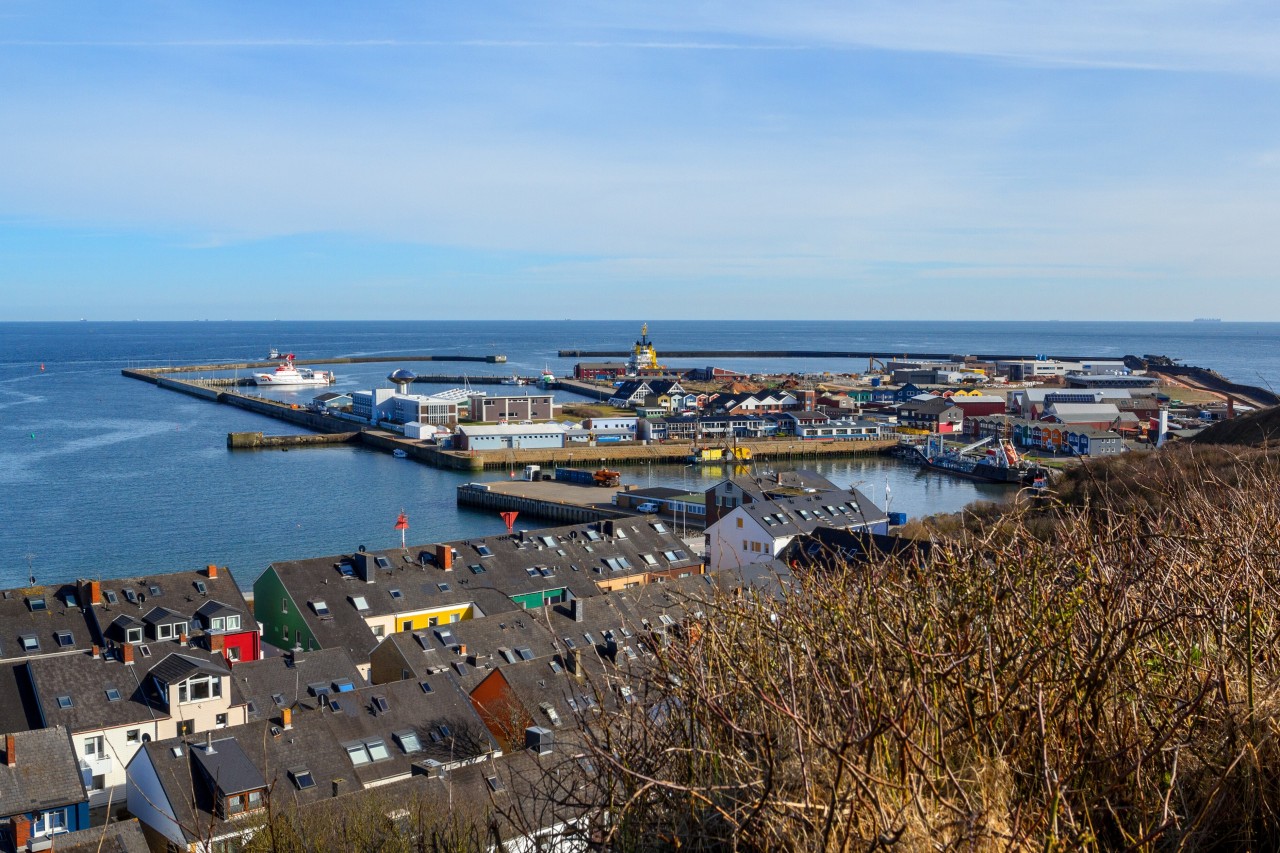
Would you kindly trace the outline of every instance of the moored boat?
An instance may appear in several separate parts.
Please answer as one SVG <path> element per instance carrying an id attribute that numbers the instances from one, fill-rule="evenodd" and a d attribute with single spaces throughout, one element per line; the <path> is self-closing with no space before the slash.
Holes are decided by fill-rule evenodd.
<path id="1" fill-rule="evenodd" d="M 330 372 L 295 367 L 291 357 L 286 357 L 285 361 L 269 373 L 254 374 L 253 379 L 255 385 L 262 386 L 315 386 L 332 384 L 335 380 L 334 375 Z"/>

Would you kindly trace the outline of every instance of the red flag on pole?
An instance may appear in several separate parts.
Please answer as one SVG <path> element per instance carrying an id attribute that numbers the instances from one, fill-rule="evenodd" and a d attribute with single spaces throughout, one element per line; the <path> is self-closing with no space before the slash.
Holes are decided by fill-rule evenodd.
<path id="1" fill-rule="evenodd" d="M 408 521 L 406 513 L 402 510 L 398 516 L 395 525 L 395 529 L 401 531 L 402 550 L 406 547 L 405 532 L 409 527 Z"/>
<path id="2" fill-rule="evenodd" d="M 505 511 L 499 514 L 506 524 L 509 533 L 513 532 L 513 527 L 518 514 L 516 511 Z"/>

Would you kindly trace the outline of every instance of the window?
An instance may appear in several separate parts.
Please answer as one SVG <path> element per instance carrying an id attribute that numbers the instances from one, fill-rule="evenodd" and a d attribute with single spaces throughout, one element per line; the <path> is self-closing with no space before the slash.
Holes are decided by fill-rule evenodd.
<path id="1" fill-rule="evenodd" d="M 156 632 L 157 638 L 163 640 L 172 638 L 172 625 L 168 624 L 160 624 L 156 626 Z"/>
<path id="2" fill-rule="evenodd" d="M 350 600 L 356 609 L 361 612 L 364 612 L 369 610 L 368 602 L 364 596 L 353 596 Z"/>
<path id="3" fill-rule="evenodd" d="M 486 783 L 491 791 L 495 793 L 503 792 L 504 786 L 501 780 L 496 776 L 486 776 L 485 779 Z"/>
<path id="4" fill-rule="evenodd" d="M 534 657 L 534 653 L 530 647 L 519 647 L 515 649 L 516 654 L 524 661 L 532 660 Z"/>
<path id="5" fill-rule="evenodd" d="M 233 646 L 225 646 L 226 656 L 233 661 L 239 661 L 241 658 L 241 651 L 239 647 Z"/>
<path id="6" fill-rule="evenodd" d="M 104 596 L 109 604 L 114 605 L 118 603 L 118 598 L 115 592 L 109 590 L 104 592 Z"/>
<path id="7" fill-rule="evenodd" d="M 140 729 L 132 729 L 126 731 L 126 743 L 140 743 Z"/>
<path id="8" fill-rule="evenodd" d="M 207 589 L 206 584 L 202 581 L 198 580 L 194 582 L 195 587 L 199 594 L 203 595 L 207 595 Z"/>
<path id="9" fill-rule="evenodd" d="M 366 746 L 373 761 L 377 761 L 386 759 L 390 757 L 389 751 L 385 743 L 381 738 L 376 740 L 367 742 Z"/>
<path id="10" fill-rule="evenodd" d="M 461 619 L 461 614 L 455 613 L 450 615 L 450 622 L 453 623 L 459 622 Z"/>
<path id="11" fill-rule="evenodd" d="M 442 582 L 437 584 L 437 586 L 440 592 L 450 592 L 451 588 L 450 584 Z"/>
<path id="12" fill-rule="evenodd" d="M 354 686 L 351 679 L 340 679 L 333 682 L 333 687 L 335 691 L 341 693 L 354 691 Z"/>
<path id="13" fill-rule="evenodd" d="M 45 597 L 34 597 L 28 599 L 28 605 L 31 612 L 39 612 L 47 610 L 47 605 Z"/>
<path id="14" fill-rule="evenodd" d="M 371 629 L 373 634 L 375 638 L 382 639 L 385 635 L 385 626 L 381 625 L 376 625 Z"/>
<path id="15" fill-rule="evenodd" d="M 474 547 L 481 558 L 489 557 L 493 556 L 493 552 L 485 544 L 481 544 Z"/>
<path id="16" fill-rule="evenodd" d="M 178 727 L 178 734 L 182 736 L 190 735 L 195 733 L 195 722 L 192 720 L 184 720 L 179 722 Z"/>
<path id="17" fill-rule="evenodd" d="M 371 762 L 367 749 L 363 743 L 348 745 L 346 748 L 349 757 L 353 765 L 358 766 Z"/>
<path id="18" fill-rule="evenodd" d="M 148 585 L 148 590 L 149 594 L 155 597 L 162 595 L 162 588 L 155 584 Z"/>
<path id="19" fill-rule="evenodd" d="M 736 519 L 736 528 L 744 528 L 744 520 L 740 517 Z"/>
<path id="20" fill-rule="evenodd" d="M 59 709 L 67 709 L 73 707 L 73 702 L 71 696 L 67 695 L 63 695 L 56 698 L 56 702 Z"/>
<path id="21" fill-rule="evenodd" d="M 642 554 L 642 558 L 646 566 L 654 566 L 658 565 L 657 558 L 653 555 L 648 553 Z"/>
<path id="22" fill-rule="evenodd" d="M 179 703 L 204 701 L 216 697 L 221 697 L 222 693 L 221 677 L 211 676 L 197 676 L 179 684 L 178 699 Z"/>
<path id="23" fill-rule="evenodd" d="M 226 617 L 226 624 L 227 630 L 232 631 L 239 630 L 241 626 L 241 617 L 238 615 L 230 615 Z"/>
<path id="24" fill-rule="evenodd" d="M 426 681 L 420 682 L 420 686 L 423 692 L 428 694 L 433 692 L 433 689 L 430 684 Z"/>
<path id="25" fill-rule="evenodd" d="M 402 749 L 407 755 L 422 750 L 419 738 L 416 732 L 412 730 L 406 730 L 394 733 L 394 736 L 399 743 Z"/>
<path id="26" fill-rule="evenodd" d="M 115 702 L 120 701 L 121 697 L 120 691 L 113 687 L 108 687 L 105 692 L 106 697 L 109 702 Z"/>
<path id="27" fill-rule="evenodd" d="M 74 591 L 68 591 L 64 597 L 64 602 L 67 607 L 74 608 L 80 607 L 79 606 L 78 598 Z"/>
<path id="28" fill-rule="evenodd" d="M 389 704 L 385 696 L 380 695 L 376 695 L 372 697 L 371 703 L 374 709 L 380 713 L 387 713 L 389 710 Z"/>
<path id="29" fill-rule="evenodd" d="M 88 737 L 84 741 L 84 753 L 86 757 L 95 757 L 101 755 L 105 757 L 104 742 L 104 737 L 100 735 Z"/>
<path id="30" fill-rule="evenodd" d="M 228 725 L 228 713 L 220 713 L 215 716 L 215 726 L 222 729 Z"/>
<path id="31" fill-rule="evenodd" d="M 210 624 L 211 630 L 220 632 L 224 630 L 225 621 L 223 617 L 217 617 L 210 620 Z"/>
<path id="32" fill-rule="evenodd" d="M 478 574 L 485 573 L 486 569 L 482 565 L 478 564 L 472 564 L 468 566 L 470 571 L 474 574 Z"/>
<path id="33" fill-rule="evenodd" d="M 39 651 L 39 642 L 37 637 L 33 634 L 25 634 L 20 636 L 20 642 L 24 651 Z"/>
<path id="34" fill-rule="evenodd" d="M 305 768 L 294 768 L 288 772 L 298 789 L 303 790 L 315 787 L 316 783 L 313 776 L 309 770 Z"/>

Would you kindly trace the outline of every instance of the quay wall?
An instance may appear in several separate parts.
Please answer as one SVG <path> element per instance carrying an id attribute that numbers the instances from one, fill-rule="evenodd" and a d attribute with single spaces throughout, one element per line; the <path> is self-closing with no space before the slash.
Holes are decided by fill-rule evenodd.
<path id="1" fill-rule="evenodd" d="M 195 384 L 181 381 L 177 381 L 163 377 L 155 377 L 155 384 L 162 388 L 217 402 L 219 401 L 220 392 L 215 388 Z"/>
<path id="2" fill-rule="evenodd" d="M 228 449 L 270 449 L 296 447 L 329 446 L 341 444 L 360 443 L 360 432 L 313 434 L 277 435 L 265 435 L 261 432 L 238 432 L 228 434 L 227 441 Z"/>
<path id="3" fill-rule="evenodd" d="M 562 523 L 582 523 L 598 521 L 603 519 L 632 517 L 626 512 L 546 499 L 539 499 L 490 491 L 479 487 L 475 484 L 462 484 L 457 489 L 457 501 L 459 505 L 498 511 L 516 511 L 522 514 Z"/>

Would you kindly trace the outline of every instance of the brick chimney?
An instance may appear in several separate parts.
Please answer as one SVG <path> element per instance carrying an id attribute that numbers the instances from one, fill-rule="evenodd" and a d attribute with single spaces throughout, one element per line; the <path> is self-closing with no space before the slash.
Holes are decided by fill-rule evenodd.
<path id="1" fill-rule="evenodd" d="M 96 606 L 102 604 L 102 594 L 101 583 L 98 581 L 85 581 L 83 580 L 78 583 L 80 588 L 79 593 L 83 606 Z"/>
<path id="2" fill-rule="evenodd" d="M 5 737 L 5 763 L 7 767 L 16 767 L 16 746 L 14 734 L 7 734 Z"/>
<path id="3" fill-rule="evenodd" d="M 584 621 L 584 603 L 583 599 L 577 598 L 572 598 L 569 603 L 571 616 L 574 622 L 580 623 Z"/>
<path id="4" fill-rule="evenodd" d="M 184 647 L 188 645 L 188 635 L 184 632 L 179 634 L 179 643 Z"/>
<path id="5" fill-rule="evenodd" d="M 126 643 L 122 645 L 122 659 L 124 664 L 128 665 L 132 665 L 134 662 L 135 649 L 133 643 Z"/>
<path id="6" fill-rule="evenodd" d="M 458 649 L 458 655 L 465 657 L 467 654 L 467 648 L 466 644 L 459 644 Z"/>
<path id="7" fill-rule="evenodd" d="M 101 658 L 101 647 L 95 643 L 92 647 L 92 658 L 96 660 Z"/>
<path id="8" fill-rule="evenodd" d="M 23 850 L 27 847 L 31 837 L 31 823 L 29 818 L 21 815 L 16 815 L 11 818 L 11 826 L 15 850 Z"/>
<path id="9" fill-rule="evenodd" d="M 436 562 L 438 567 L 445 571 L 452 571 L 453 565 L 452 548 L 448 545 L 436 545 Z"/>
<path id="10" fill-rule="evenodd" d="M 225 635 L 221 634 L 213 634 L 208 636 L 210 651 L 223 651 L 225 647 Z"/>
<path id="11" fill-rule="evenodd" d="M 218 567 L 214 564 L 208 564 L 206 570 L 206 574 L 209 579 L 216 579 L 218 576 Z"/>
<path id="12" fill-rule="evenodd" d="M 566 662 L 568 671 L 576 678 L 580 680 L 584 678 L 585 674 L 582 664 L 581 649 L 575 648 L 569 650 Z"/>
<path id="13" fill-rule="evenodd" d="M 292 728 L 292 710 L 288 706 L 282 709 L 281 715 L 282 725 L 283 729 L 288 730 Z"/>

